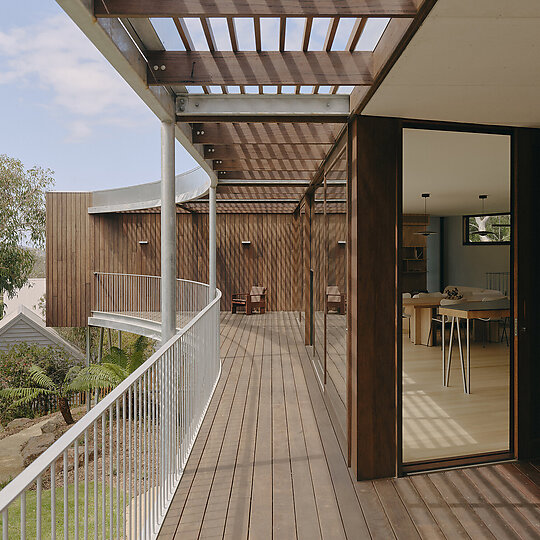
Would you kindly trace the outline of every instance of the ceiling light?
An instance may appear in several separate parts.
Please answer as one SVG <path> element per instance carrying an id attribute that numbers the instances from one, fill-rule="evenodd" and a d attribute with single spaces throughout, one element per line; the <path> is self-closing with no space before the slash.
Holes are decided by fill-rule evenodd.
<path id="1" fill-rule="evenodd" d="M 430 193 L 424 193 L 421 195 L 424 200 L 424 210 L 425 226 L 425 230 L 416 232 L 413 234 L 425 236 L 425 237 L 436 234 L 439 234 L 435 231 L 428 230 L 428 226 L 429 220 L 428 222 L 427 205 L 427 200 L 430 196 Z"/>

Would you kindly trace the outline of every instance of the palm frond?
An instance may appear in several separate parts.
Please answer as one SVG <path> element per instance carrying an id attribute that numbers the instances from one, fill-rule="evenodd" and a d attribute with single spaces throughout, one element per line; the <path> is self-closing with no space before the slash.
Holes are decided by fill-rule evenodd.
<path id="1" fill-rule="evenodd" d="M 50 377 L 46 373 L 40 366 L 33 364 L 28 370 L 28 372 L 30 379 L 34 384 L 38 386 L 49 390 L 56 391 L 57 387 Z"/>
<path id="2" fill-rule="evenodd" d="M 81 366 L 75 365 L 77 366 L 72 366 L 68 371 L 65 377 L 64 384 L 64 385 L 68 385 L 69 383 L 75 379 L 78 374 L 83 368 Z"/>
<path id="3" fill-rule="evenodd" d="M 11 408 L 30 404 L 31 403 L 38 398 L 42 396 L 49 396 L 58 394 L 55 391 L 42 388 L 28 388 L 25 387 L 21 388 L 7 388 L 0 390 L 0 396 L 13 401 L 9 406 Z"/>
<path id="4" fill-rule="evenodd" d="M 109 371 L 112 376 L 117 378 L 119 382 L 125 379 L 128 373 L 126 369 L 116 364 L 112 363 L 102 363 L 100 366 L 104 369 Z"/>
<path id="5" fill-rule="evenodd" d="M 119 378 L 102 364 L 93 364 L 89 366 L 81 369 L 73 381 L 68 385 L 67 389 L 71 391 L 87 391 L 102 388 L 110 388 L 111 386 L 115 386 L 120 382 Z"/>
<path id="6" fill-rule="evenodd" d="M 133 352 L 129 359 L 128 370 L 129 374 L 133 373 L 135 370 L 143 364 L 145 360 L 143 351 L 136 351 L 138 352 Z"/>
<path id="7" fill-rule="evenodd" d="M 125 368 L 127 367 L 129 359 L 125 352 L 121 349 L 117 347 L 112 347 L 110 352 L 105 355 L 102 362 L 113 363 Z"/>
<path id="8" fill-rule="evenodd" d="M 144 352 L 148 346 L 149 342 L 148 338 L 144 336 L 138 336 L 133 345 L 133 351 L 135 352 L 139 352 L 144 353 Z"/>

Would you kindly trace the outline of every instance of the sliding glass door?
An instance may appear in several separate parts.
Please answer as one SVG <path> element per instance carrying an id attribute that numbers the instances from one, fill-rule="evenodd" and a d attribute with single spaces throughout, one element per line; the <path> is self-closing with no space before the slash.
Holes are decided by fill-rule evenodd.
<path id="1" fill-rule="evenodd" d="M 404 464 L 426 465 L 473 456 L 501 455 L 510 450 L 510 389 L 512 358 L 511 321 L 511 242 L 512 238 L 511 193 L 511 138 L 506 135 L 418 129 L 403 129 L 403 207 L 400 254 L 400 279 L 403 310 L 402 316 L 402 460 Z"/>

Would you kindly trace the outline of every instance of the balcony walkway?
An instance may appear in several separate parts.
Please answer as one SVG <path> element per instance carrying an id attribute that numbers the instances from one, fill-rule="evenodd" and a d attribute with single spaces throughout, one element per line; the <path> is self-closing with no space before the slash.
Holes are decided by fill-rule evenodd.
<path id="1" fill-rule="evenodd" d="M 223 373 L 160 534 L 159 539 L 226 538 L 237 540 L 244 538 L 306 539 L 423 538 L 540 538 L 540 466 L 532 464 L 503 464 L 386 480 L 355 482 L 351 477 L 338 445 L 293 314 L 275 312 L 253 316 L 222 314 L 221 349 Z"/>

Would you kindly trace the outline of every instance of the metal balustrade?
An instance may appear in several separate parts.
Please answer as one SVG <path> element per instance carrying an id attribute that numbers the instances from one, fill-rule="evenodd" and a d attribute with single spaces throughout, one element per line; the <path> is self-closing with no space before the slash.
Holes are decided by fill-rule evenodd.
<path id="1" fill-rule="evenodd" d="M 161 321 L 161 278 L 154 276 L 95 272 L 95 311 L 115 314 L 157 322 Z M 198 282 L 181 279 L 176 279 L 176 299 L 177 327 L 181 328 L 194 316 L 201 311 L 208 302 L 208 285 Z"/>
<path id="2" fill-rule="evenodd" d="M 189 321 L 138 369 L 118 386 L 0 492 L 0 510 L 3 538 L 126 538 L 152 539 L 156 537 L 179 481 L 221 372 L 219 353 L 219 309 L 221 292 L 210 302 L 208 285 L 182 281 L 177 288 L 177 305 L 182 313 L 190 313 Z M 97 304 L 104 309 L 123 308 L 141 313 L 159 305 L 159 279 L 151 276 L 124 276 L 120 278 L 113 274 L 99 274 Z M 138 283 L 148 294 L 147 298 L 135 287 Z M 125 293 L 133 291 L 135 298 L 130 300 Z M 106 292 L 106 283 L 113 288 Z"/>

